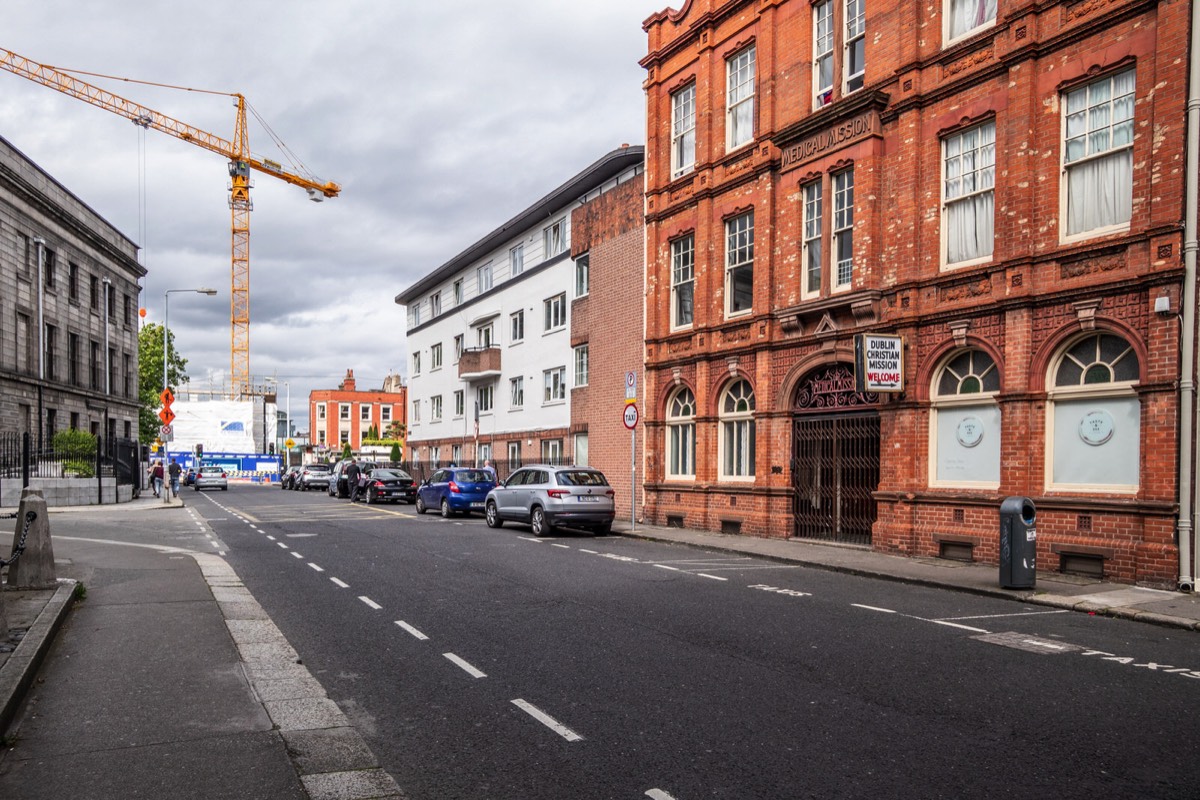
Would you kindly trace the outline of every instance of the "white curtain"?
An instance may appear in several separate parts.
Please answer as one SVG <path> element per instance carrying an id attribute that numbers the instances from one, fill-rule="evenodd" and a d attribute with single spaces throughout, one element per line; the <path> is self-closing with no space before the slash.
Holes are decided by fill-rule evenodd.
<path id="1" fill-rule="evenodd" d="M 1127 222 L 1131 219 L 1132 203 L 1132 151 L 1128 149 L 1107 156 L 1068 167 L 1067 234 L 1075 234 Z"/>
<path id="2" fill-rule="evenodd" d="M 951 0 L 950 38 L 955 39 L 988 22 L 995 20 L 997 11 L 997 0 Z"/>
<path id="3" fill-rule="evenodd" d="M 989 256 L 993 253 L 994 230 L 994 195 L 991 191 L 948 204 L 946 217 L 947 231 L 947 263 L 951 264 Z"/>

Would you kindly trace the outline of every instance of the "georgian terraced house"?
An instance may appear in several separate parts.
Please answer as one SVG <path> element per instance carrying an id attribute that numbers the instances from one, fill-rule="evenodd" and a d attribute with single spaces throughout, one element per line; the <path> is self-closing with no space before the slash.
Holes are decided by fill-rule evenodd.
<path id="1" fill-rule="evenodd" d="M 1037 504 L 1038 565 L 1163 586 L 1188 586 L 1195 569 L 1190 507 L 1192 374 L 1189 301 L 1185 201 L 1195 195 L 1185 180 L 1190 3 L 1135 0 L 1023 3 L 1000 0 L 691 0 L 647 19 L 647 379 L 647 519 L 654 523 L 865 545 L 890 553 L 998 561 L 998 507 L 1005 496 L 1028 495 Z M 856 382 L 855 337 L 861 333 L 900 337 L 903 382 L 898 391 L 870 392 Z"/>

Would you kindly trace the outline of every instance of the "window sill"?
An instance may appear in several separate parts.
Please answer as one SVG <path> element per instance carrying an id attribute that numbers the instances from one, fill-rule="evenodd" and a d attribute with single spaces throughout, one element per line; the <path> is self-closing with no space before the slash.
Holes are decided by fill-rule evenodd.
<path id="1" fill-rule="evenodd" d="M 566 404 L 565 399 L 561 399 L 559 400 L 555 400 L 547 401 L 543 402 L 542 407 L 548 407 L 564 405 Z"/>
<path id="2" fill-rule="evenodd" d="M 542 336 L 547 336 L 564 331 L 566 328 L 566 324 L 550 329 L 544 331 Z"/>

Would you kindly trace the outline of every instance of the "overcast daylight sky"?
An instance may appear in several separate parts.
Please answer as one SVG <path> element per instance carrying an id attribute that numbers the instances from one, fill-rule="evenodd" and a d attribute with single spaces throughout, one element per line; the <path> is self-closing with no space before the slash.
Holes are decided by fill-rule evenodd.
<path id="1" fill-rule="evenodd" d="M 315 176 L 341 184 L 341 197 L 313 204 L 302 189 L 256 172 L 252 191 L 250 368 L 256 383 L 269 376 L 290 384 L 293 416 L 302 415 L 309 390 L 333 387 L 352 368 L 361 388 L 378 388 L 389 371 L 407 375 L 403 309 L 392 298 L 406 287 L 621 143 L 645 143 L 644 19 L 683 0 L 462 0 L 432 4 L 403 0 L 213 0 L 193 4 L 169 0 L 41 0 L 6 4 L 0 47 L 56 67 L 208 90 L 239 92 Z M 218 297 L 172 294 L 169 321 L 194 383 L 227 380 L 230 361 L 230 220 L 226 161 L 217 155 L 154 130 L 146 133 L 118 116 L 6 72 L 0 72 L 0 134 L 145 250 L 142 303 L 151 322 L 161 322 L 166 288 L 218 288 Z M 234 112 L 231 98 L 80 77 L 196 127 L 232 140 Z M 253 154 L 289 164 L 252 116 L 249 136 Z M 145 194 L 140 189 L 141 140 L 145 142 Z"/>

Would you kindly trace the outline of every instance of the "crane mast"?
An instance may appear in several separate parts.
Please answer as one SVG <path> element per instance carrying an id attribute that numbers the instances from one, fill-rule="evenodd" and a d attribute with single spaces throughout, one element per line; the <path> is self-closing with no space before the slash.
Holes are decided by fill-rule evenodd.
<path id="1" fill-rule="evenodd" d="M 231 225 L 231 369 L 232 396 L 237 399 L 252 392 L 249 361 L 250 301 L 250 172 L 254 170 L 306 189 L 311 199 L 318 200 L 339 195 L 340 188 L 335 182 L 324 182 L 285 170 L 278 164 L 253 157 L 249 152 L 246 103 L 244 95 L 233 93 L 237 109 L 232 142 L 84 81 L 54 67 L 36 62 L 0 47 L 0 68 L 128 119 L 143 127 L 159 131 L 226 157 L 229 161 Z"/>

